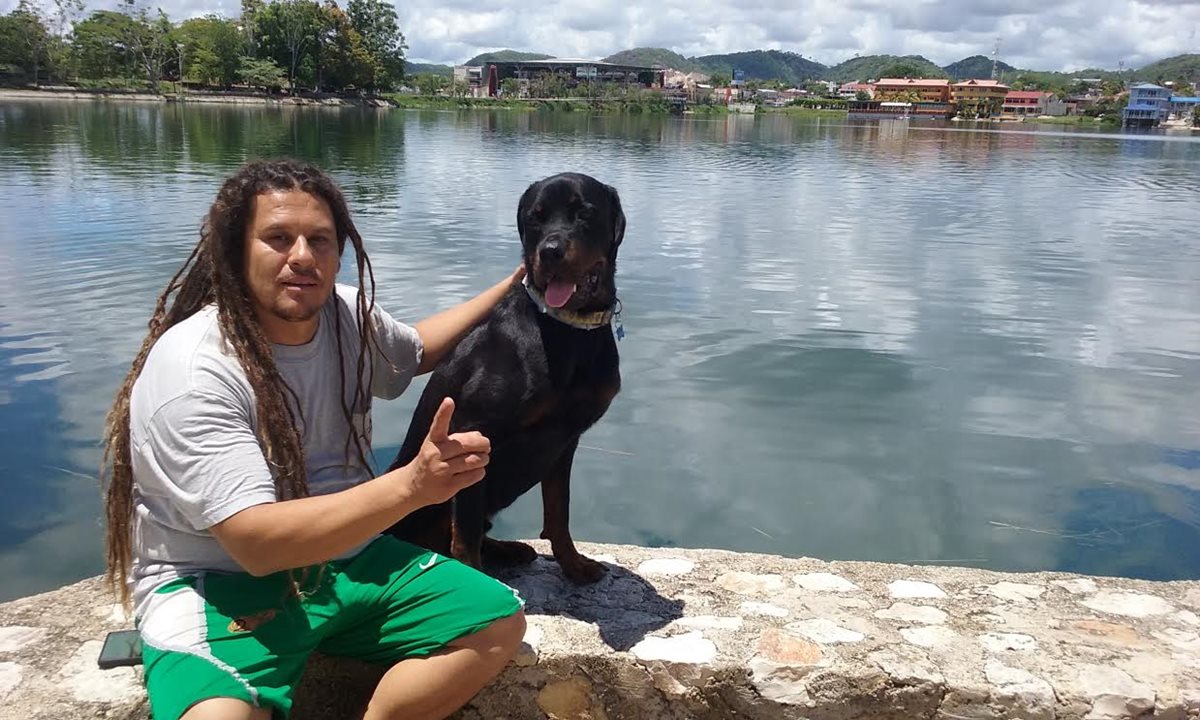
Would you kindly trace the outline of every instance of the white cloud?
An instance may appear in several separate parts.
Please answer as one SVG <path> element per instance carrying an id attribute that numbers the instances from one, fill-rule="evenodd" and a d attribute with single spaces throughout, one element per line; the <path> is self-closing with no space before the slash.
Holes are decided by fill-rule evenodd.
<path id="1" fill-rule="evenodd" d="M 1172 55 L 1193 51 L 1200 22 L 1200 0 L 842 0 L 767 0 L 749 5 L 732 0 L 635 0 L 631 3 L 598 0 L 582 5 L 571 0 L 552 0 L 534 5 L 506 0 L 481 5 L 464 0 L 415 0 L 397 5 L 401 23 L 410 45 L 411 60 L 457 64 L 480 52 L 505 48 L 542 52 L 565 57 L 600 57 L 635 46 L 664 46 L 688 56 L 756 49 L 777 49 L 797 52 L 826 64 L 834 64 L 861 53 L 921 54 L 942 65 L 975 54 L 990 54 L 997 37 L 1002 41 L 1002 60 L 1019 67 L 1066 70 L 1094 67 L 1115 68 L 1120 61 L 1133 68 Z M 164 0 L 163 8 L 175 19 L 215 12 L 237 13 L 238 0 Z M 10 12 L 18 0 L 0 0 L 0 12 Z M 98 0 L 91 7 L 113 7 L 116 0 Z"/>

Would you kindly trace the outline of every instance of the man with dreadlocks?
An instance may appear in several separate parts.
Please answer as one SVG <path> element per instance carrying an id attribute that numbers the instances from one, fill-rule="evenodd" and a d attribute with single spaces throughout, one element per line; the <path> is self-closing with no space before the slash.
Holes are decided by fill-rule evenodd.
<path id="1" fill-rule="evenodd" d="M 418 458 L 406 467 L 372 478 L 369 463 L 371 397 L 396 398 L 416 374 L 426 372 L 521 279 L 522 270 L 473 299 L 409 327 L 374 306 L 374 277 L 342 193 L 322 170 L 288 161 L 248 163 L 223 184 L 203 223 L 198 244 L 158 300 L 148 333 L 107 419 L 106 438 L 108 580 L 134 610 L 143 643 L 146 681 L 154 720 L 267 720 L 290 712 L 293 689 L 312 650 L 390 665 L 365 711 L 366 720 L 443 718 L 461 706 L 501 670 L 519 646 L 526 623 L 515 591 L 473 569 L 379 533 L 413 510 L 445 500 L 483 477 L 491 447 L 480 433 L 448 433 L 454 403 L 444 400 Z M 353 246 L 359 289 L 334 284 L 346 241 Z"/>

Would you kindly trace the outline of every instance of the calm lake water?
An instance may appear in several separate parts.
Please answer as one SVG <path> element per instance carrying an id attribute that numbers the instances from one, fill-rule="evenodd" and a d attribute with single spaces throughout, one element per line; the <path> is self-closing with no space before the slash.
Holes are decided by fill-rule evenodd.
<path id="1" fill-rule="evenodd" d="M 563 169 L 588 172 L 619 188 L 629 221 L 618 276 L 627 336 L 620 344 L 625 385 L 608 415 L 586 436 L 574 469 L 572 525 L 578 539 L 663 546 L 703 546 L 824 558 L 953 564 L 1011 570 L 1053 569 L 1160 579 L 1200 577 L 1200 143 L 1171 136 L 1124 136 L 1039 130 L 1028 126 L 991 133 L 931 126 L 764 117 L 673 118 L 209 108 L 124 104 L 11 102 L 0 111 L 0 600 L 43 590 L 101 571 L 102 537 L 96 476 L 102 419 L 142 337 L 154 300 L 195 241 L 199 221 L 223 177 L 250 156 L 287 154 L 320 161 L 344 184 L 374 261 L 380 303 L 410 322 L 467 297 L 508 273 L 519 259 L 514 206 L 529 181 Z M 398 401 L 376 405 L 377 458 L 391 461 L 419 393 L 420 383 Z M 537 536 L 541 498 L 533 492 L 500 518 L 502 535 Z"/>

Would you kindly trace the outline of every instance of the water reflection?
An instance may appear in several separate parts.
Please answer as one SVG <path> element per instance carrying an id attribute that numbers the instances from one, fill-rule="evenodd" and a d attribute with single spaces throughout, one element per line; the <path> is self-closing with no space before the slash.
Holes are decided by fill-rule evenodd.
<path id="1" fill-rule="evenodd" d="M 220 179 L 249 156 L 284 154 L 320 161 L 345 185 L 375 264 L 381 304 L 410 321 L 453 303 L 505 274 L 516 263 L 515 202 L 529 181 L 564 168 L 592 173 L 620 188 L 629 223 L 618 276 L 629 336 L 621 344 L 625 390 L 578 456 L 573 513 L 576 535 L 589 540 L 729 548 L 824 557 L 969 564 L 1006 569 L 1062 569 L 1166 578 L 1200 576 L 1200 469 L 1188 459 L 1200 452 L 1200 253 L 1187 229 L 1197 224 L 1198 144 L 1078 133 L 966 132 L 890 122 L 800 121 L 782 116 L 690 118 L 501 112 L 494 114 L 13 102 L 0 109 L 0 436 L 1 440 L 0 568 L 7 598 L 98 570 L 99 534 L 94 476 L 101 419 L 142 335 L 154 297 L 185 255 Z M 376 410 L 378 457 L 386 464 L 405 430 L 417 390 Z M 535 493 L 501 518 L 501 530 L 516 535 L 537 534 L 541 510 Z"/>

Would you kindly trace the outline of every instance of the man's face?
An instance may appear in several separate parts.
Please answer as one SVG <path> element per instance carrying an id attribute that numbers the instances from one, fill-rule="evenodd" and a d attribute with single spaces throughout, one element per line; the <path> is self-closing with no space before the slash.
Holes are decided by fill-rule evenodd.
<path id="1" fill-rule="evenodd" d="M 244 264 L 247 283 L 257 316 L 268 339 L 278 344 L 304 344 L 312 338 L 317 328 L 317 315 L 332 293 L 340 261 L 337 234 L 331 210 L 323 199 L 299 190 L 263 192 L 254 199 L 250 220 L 247 225 L 244 247 Z"/>

